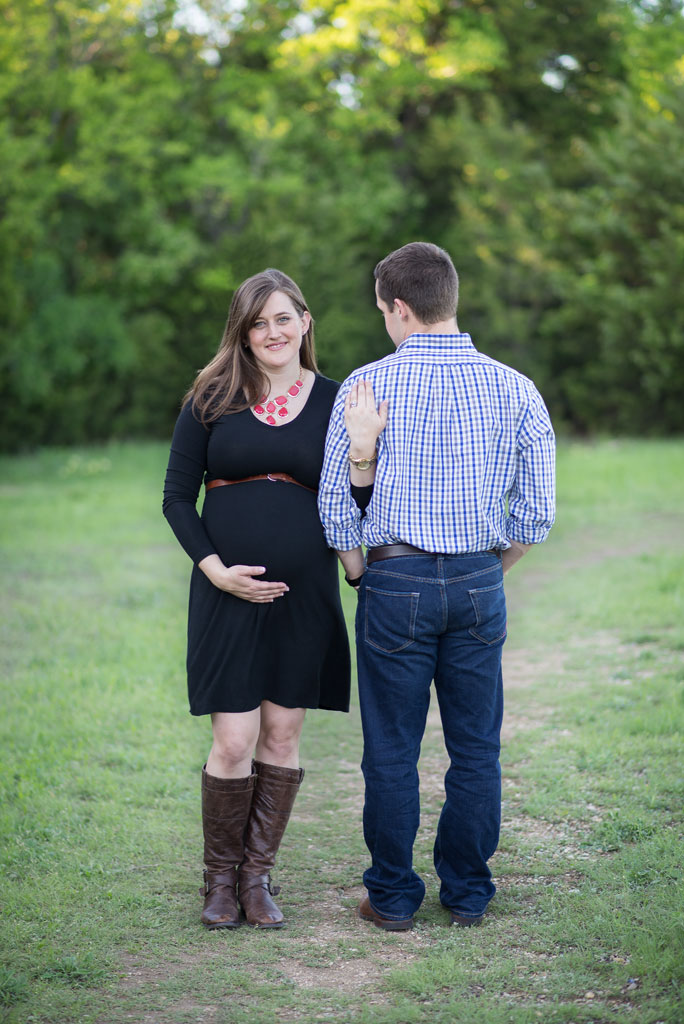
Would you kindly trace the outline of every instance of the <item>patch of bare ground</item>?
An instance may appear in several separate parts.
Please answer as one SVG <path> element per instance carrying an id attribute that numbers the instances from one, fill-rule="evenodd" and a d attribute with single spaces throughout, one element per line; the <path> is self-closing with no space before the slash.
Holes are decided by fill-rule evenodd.
<path id="1" fill-rule="evenodd" d="M 269 977 L 275 972 L 286 983 L 303 990 L 315 990 L 329 993 L 332 1008 L 337 994 L 363 994 L 365 1003 L 380 1004 L 385 1002 L 384 977 L 389 971 L 415 961 L 431 943 L 431 938 L 422 930 L 390 934 L 377 932 L 383 945 L 374 951 L 372 959 L 360 953 L 359 947 L 374 926 L 358 917 L 356 906 L 366 892 L 362 885 L 344 888 L 330 888 L 317 895 L 312 917 L 315 924 L 315 934 L 294 939 L 287 958 L 280 961 L 275 969 L 269 964 Z M 119 985 L 121 993 L 153 988 L 182 971 L 211 962 L 224 965 L 226 952 L 222 944 L 189 953 L 182 953 L 166 963 L 147 964 L 141 955 L 125 954 L 121 960 L 122 974 Z M 184 1012 L 193 1013 L 193 1020 L 211 1022 L 220 1008 L 202 1004 L 201 998 L 189 997 L 173 1004 L 174 1015 Z M 264 981 L 264 971 L 252 949 L 239 964 L 240 971 L 253 977 L 256 984 Z M 137 1018 L 141 1024 L 167 1024 L 168 1016 L 161 1010 L 151 1010 Z M 280 1008 L 279 1021 L 298 1020 L 298 1011 Z M 103 1016 L 97 1024 L 111 1024 Z M 239 993 L 230 1001 L 240 1000 Z"/>
<path id="2" fill-rule="evenodd" d="M 192 1017 L 193 1024 L 213 1024 L 219 1010 L 224 1008 L 214 1005 L 203 1006 L 192 999 L 185 999 L 174 1002 L 173 1011 L 174 1018 L 179 1019 L 184 1014 Z M 130 1013 L 128 1017 L 132 1024 L 169 1024 L 169 1015 L 167 1010 L 159 1011 L 138 1011 L 134 1014 Z M 111 1024 L 111 1018 L 101 1018 L 98 1024 Z M 231 1002 L 240 1002 L 235 1000 L 231 998 Z M 225 1016 L 221 1019 L 225 1020 Z"/>
<path id="3" fill-rule="evenodd" d="M 553 678 L 564 674 L 565 653 L 551 648 L 545 650 L 541 653 L 537 652 L 533 659 L 528 651 L 511 648 L 504 648 L 503 665 L 504 691 L 510 691 L 530 687 L 540 680 Z"/>
<path id="4" fill-rule="evenodd" d="M 223 952 L 218 950 L 205 950 L 201 955 L 186 953 L 181 953 L 172 960 L 164 963 L 147 963 L 141 955 L 123 953 L 120 958 L 121 975 L 119 985 L 119 994 L 132 994 L 143 989 L 155 988 L 181 971 L 212 959 L 217 959 Z M 211 1005 L 202 1005 L 201 998 L 192 997 L 174 1002 L 174 1016 L 184 1013 L 192 1013 L 194 1022 L 209 1024 L 215 1020 L 218 1007 Z M 122 1014 L 123 1019 L 129 1018 L 136 1024 L 168 1024 L 168 1010 L 138 1010 L 134 1013 Z M 112 1017 L 107 1012 L 97 1020 L 96 1024 L 111 1024 Z"/>
<path id="5" fill-rule="evenodd" d="M 152 965 L 146 962 L 143 955 L 126 953 L 122 953 L 119 958 L 120 966 L 120 987 L 122 991 L 137 989 L 172 976 L 181 970 L 196 963 L 197 959 L 193 954 L 181 953 L 175 956 L 173 960 L 168 961 L 163 967 L 157 963 Z"/>
<path id="6" fill-rule="evenodd" d="M 384 1002 L 382 990 L 384 976 L 388 971 L 415 961 L 430 940 L 418 930 L 391 934 L 382 934 L 383 946 L 375 951 L 372 958 L 358 956 L 360 933 L 375 926 L 359 919 L 355 907 L 365 893 L 362 887 L 347 888 L 338 894 L 329 893 L 323 901 L 324 916 L 315 933 L 305 941 L 314 959 L 320 954 L 325 955 L 326 963 L 310 963 L 301 946 L 295 956 L 280 963 L 279 970 L 282 975 L 301 988 L 329 989 L 333 993 L 355 994 L 364 991 L 364 1001 Z M 331 951 L 339 949 L 338 955 Z"/>
<path id="7" fill-rule="evenodd" d="M 516 836 L 528 844 L 532 844 L 535 853 L 543 856 L 551 863 L 570 858 L 574 860 L 588 860 L 596 857 L 598 852 L 586 849 L 583 844 L 592 827 L 592 823 L 573 821 L 550 822 L 532 818 L 518 811 L 512 816 L 502 817 L 501 829 L 515 842 Z"/>
<path id="8" fill-rule="evenodd" d="M 529 886 L 550 887 L 554 888 L 562 887 L 568 892 L 577 892 L 585 877 L 582 871 L 573 869 L 562 873 L 545 875 L 538 873 L 514 872 L 498 876 L 497 881 L 497 890 L 504 891 Z"/>

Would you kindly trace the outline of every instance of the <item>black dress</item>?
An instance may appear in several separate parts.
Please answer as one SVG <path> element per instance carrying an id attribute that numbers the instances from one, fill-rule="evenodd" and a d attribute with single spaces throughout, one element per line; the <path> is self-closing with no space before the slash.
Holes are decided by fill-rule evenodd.
<path id="1" fill-rule="evenodd" d="M 274 428 L 258 420 L 249 409 L 222 417 L 204 427 L 195 416 L 190 403 L 183 408 L 175 427 L 164 489 L 164 513 L 181 544 L 194 562 L 190 586 L 187 665 L 190 712 L 195 715 L 253 710 L 264 700 L 289 708 L 300 707 L 347 711 L 349 706 L 350 654 L 339 594 L 336 553 L 326 546 L 314 492 L 289 482 L 261 480 L 216 487 L 206 492 L 201 519 L 195 507 L 201 484 L 216 478 L 234 480 L 267 473 L 285 472 L 309 488 L 318 488 L 329 416 L 339 384 L 317 375 L 310 395 L 296 419 Z M 225 564 L 265 565 L 267 571 L 257 579 L 286 582 L 290 591 L 270 603 L 252 603 L 217 589 L 196 565 L 211 553 L 217 553 Z"/>

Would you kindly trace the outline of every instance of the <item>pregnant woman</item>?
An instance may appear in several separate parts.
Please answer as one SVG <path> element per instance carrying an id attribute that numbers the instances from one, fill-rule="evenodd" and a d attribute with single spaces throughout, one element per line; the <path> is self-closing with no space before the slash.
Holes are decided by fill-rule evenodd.
<path id="1" fill-rule="evenodd" d="M 272 897 L 271 872 L 304 772 L 299 766 L 299 740 L 307 707 L 348 711 L 351 660 L 339 596 L 336 554 L 326 546 L 315 503 L 327 426 L 338 384 L 317 373 L 313 339 L 313 321 L 299 287 L 281 271 L 269 269 L 244 281 L 234 294 L 225 331 L 216 356 L 199 374 L 186 399 L 175 428 L 165 483 L 164 512 L 178 540 L 194 563 L 190 585 L 187 666 L 190 709 L 194 715 L 211 715 L 213 742 L 201 779 L 205 866 L 203 924 L 210 929 L 237 927 L 241 922 L 240 907 L 249 925 L 278 929 L 285 921 Z M 195 509 L 202 483 L 206 490 L 201 516 Z"/>

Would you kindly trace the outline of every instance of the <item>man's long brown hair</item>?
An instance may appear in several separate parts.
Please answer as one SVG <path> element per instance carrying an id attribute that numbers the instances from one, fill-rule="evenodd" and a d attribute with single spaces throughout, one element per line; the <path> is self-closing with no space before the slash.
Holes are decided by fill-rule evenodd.
<path id="1" fill-rule="evenodd" d="M 216 355 L 198 374 L 192 387 L 185 396 L 183 405 L 192 400 L 197 415 L 205 424 L 227 413 L 239 412 L 254 404 L 270 387 L 267 377 L 258 367 L 247 343 L 249 331 L 258 317 L 271 294 L 279 290 L 290 298 L 299 316 L 309 311 L 301 290 L 291 278 L 277 269 L 269 268 L 243 281 L 237 289 L 232 300 L 224 332 Z M 317 367 L 314 345 L 314 322 L 312 317 L 309 327 L 302 339 L 300 354 L 300 365 L 317 373 Z"/>

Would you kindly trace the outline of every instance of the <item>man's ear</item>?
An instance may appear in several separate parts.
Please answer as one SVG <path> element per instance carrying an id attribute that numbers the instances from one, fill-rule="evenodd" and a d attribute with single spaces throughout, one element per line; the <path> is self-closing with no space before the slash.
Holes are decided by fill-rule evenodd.
<path id="1" fill-rule="evenodd" d="M 394 305 L 397 309 L 401 320 L 403 321 L 407 321 L 411 313 L 410 307 L 401 299 L 395 298 L 394 301 Z"/>

